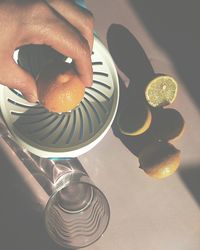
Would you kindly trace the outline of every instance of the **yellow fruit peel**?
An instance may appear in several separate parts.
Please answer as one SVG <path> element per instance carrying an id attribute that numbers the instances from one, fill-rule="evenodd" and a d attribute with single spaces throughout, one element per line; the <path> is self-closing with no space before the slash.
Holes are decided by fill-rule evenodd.
<path id="1" fill-rule="evenodd" d="M 148 103 L 153 107 L 161 107 L 166 106 L 173 103 L 177 95 L 178 87 L 178 85 L 174 78 L 173 78 L 169 76 L 161 76 L 154 78 L 147 86 L 147 87 L 145 91 L 145 96 Z"/>
<path id="2" fill-rule="evenodd" d="M 140 168 L 151 177 L 158 179 L 163 179 L 167 177 L 172 175 L 178 168 L 180 165 L 181 158 L 180 157 L 180 151 L 173 146 L 172 144 L 165 142 L 158 142 L 160 143 L 155 143 L 149 146 L 142 151 L 139 156 Z"/>
<path id="3" fill-rule="evenodd" d="M 118 116 L 117 123 L 118 123 L 118 127 L 121 133 L 125 135 L 134 136 L 140 135 L 147 131 L 149 128 L 151 124 L 152 119 L 152 115 L 148 105 L 147 105 L 143 103 L 138 103 L 140 104 L 136 105 L 135 106 L 128 109 L 128 108 L 122 111 Z"/>

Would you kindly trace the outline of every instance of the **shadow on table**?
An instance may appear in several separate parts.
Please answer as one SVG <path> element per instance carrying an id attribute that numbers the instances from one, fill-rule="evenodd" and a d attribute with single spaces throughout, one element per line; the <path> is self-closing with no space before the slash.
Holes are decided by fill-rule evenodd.
<path id="1" fill-rule="evenodd" d="M 135 94 L 135 88 L 137 88 L 137 91 L 143 91 L 149 81 L 155 77 L 155 74 L 151 64 L 146 55 L 143 49 L 137 40 L 131 32 L 127 28 L 122 25 L 118 24 L 112 24 L 109 28 L 107 34 L 107 41 L 109 50 L 116 64 L 121 71 L 128 77 L 130 81 L 127 93 L 129 92 L 131 96 Z M 123 89 L 121 93 L 123 95 Z"/>
<path id="2" fill-rule="evenodd" d="M 184 82 L 185 86 L 198 108 L 200 108 L 199 80 L 200 70 L 199 66 L 200 54 L 200 32 L 199 25 L 200 21 L 199 8 L 199 1 L 194 0 L 188 1 L 183 1 L 179 0 L 173 1 L 167 1 L 153 0 L 149 1 L 143 0 L 128 0 L 150 34 L 158 45 L 163 48 L 170 58 Z M 200 205 L 200 166 L 196 165 L 180 169 L 180 175 L 183 181 L 190 191 L 199 205 Z"/>
<path id="3" fill-rule="evenodd" d="M 144 95 L 145 89 L 150 80 L 159 75 L 154 73 L 152 66 L 140 44 L 131 32 L 124 26 L 117 24 L 112 24 L 109 28 L 107 35 L 107 41 L 109 50 L 119 70 L 125 74 L 129 79 L 129 84 L 127 88 L 121 78 L 119 82 L 120 88 L 120 96 L 119 105 L 116 117 L 113 123 L 112 127 L 114 135 L 119 138 L 122 142 L 134 155 L 138 156 L 142 149 L 159 140 L 158 134 L 156 128 L 160 127 L 161 129 L 170 127 L 172 123 L 177 124 L 180 116 L 175 110 L 171 109 L 172 113 L 176 113 L 178 115 L 173 116 L 173 121 L 165 119 L 160 120 L 160 115 L 165 116 L 165 110 L 161 108 L 151 108 L 147 103 Z M 145 111 L 143 108 L 147 106 L 150 108 L 152 116 L 152 120 L 150 128 L 143 134 L 135 136 L 128 136 L 121 133 L 119 129 L 118 122 L 119 114 L 128 113 L 127 121 L 135 124 L 144 118 L 140 119 Z M 171 130 L 166 130 L 163 132 L 173 133 L 176 126 Z"/>
<path id="4" fill-rule="evenodd" d="M 38 205 L 31 196 L 29 190 L 25 190 L 26 186 L 22 184 L 21 180 L 5 160 L 4 156 L 0 151 L 0 195 L 1 199 L 0 206 L 0 249 L 7 250 L 64 250 L 64 248 L 58 246 L 51 240 L 46 232 L 44 225 L 44 221 L 41 210 L 35 208 L 39 206 Z"/>
<path id="5" fill-rule="evenodd" d="M 179 174 L 181 178 L 184 183 L 195 199 L 199 206 L 200 206 L 200 164 L 198 165 L 189 166 L 180 169 Z"/>
<path id="6" fill-rule="evenodd" d="M 200 162 L 199 164 L 190 166 L 185 167 L 187 168 L 182 168 L 180 169 L 179 174 L 182 180 L 195 199 L 199 206 L 200 206 Z"/>
<path id="7" fill-rule="evenodd" d="M 130 112 L 132 108 L 140 104 L 140 100 L 135 102 L 135 100 L 139 97 L 143 102 L 144 98 L 144 91 L 146 84 L 156 76 L 151 65 L 145 53 L 136 38 L 124 26 L 117 24 L 112 24 L 109 28 L 107 35 L 107 41 L 109 50 L 117 66 L 129 79 L 129 85 L 127 89 L 120 77 L 120 97 L 118 110 L 115 121 L 113 123 L 112 128 L 114 133 L 126 146 L 131 152 L 137 156 L 146 143 L 152 140 L 152 134 L 146 133 L 140 136 L 132 137 L 121 134 L 119 130 L 118 131 L 117 120 L 118 114 L 121 112 Z M 126 107 L 126 111 L 124 111 L 124 107 Z"/>
<path id="8" fill-rule="evenodd" d="M 200 50 L 199 46 L 200 42 L 200 32 L 199 25 L 200 21 L 199 8 L 199 1 L 194 0 L 188 1 L 183 1 L 179 0 L 173 1 L 167 1 L 153 0 L 149 1 L 143 0 L 128 0 L 134 9 L 154 39 L 156 43 L 160 46 L 167 52 L 184 82 L 187 89 L 193 98 L 199 108 L 200 108 L 199 88 L 199 70 Z"/>

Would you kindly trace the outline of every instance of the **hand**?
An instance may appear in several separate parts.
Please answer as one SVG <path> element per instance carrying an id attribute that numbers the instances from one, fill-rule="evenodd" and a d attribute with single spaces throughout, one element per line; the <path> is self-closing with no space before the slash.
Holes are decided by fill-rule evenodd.
<path id="1" fill-rule="evenodd" d="M 37 87 L 34 79 L 24 70 L 16 64 L 13 58 L 13 54 L 15 49 L 23 45 L 34 44 L 45 44 L 52 47 L 63 55 L 71 57 L 74 61 L 76 69 L 83 83 L 87 86 L 91 86 L 92 82 L 92 74 L 91 53 L 93 45 L 93 19 L 92 15 L 89 11 L 78 6 L 71 0 L 49 0 L 45 1 L 33 0 L 8 0 L 0 2 L 0 82 L 8 87 L 17 89 L 22 92 L 26 99 L 31 102 L 35 102 L 38 100 L 37 93 Z"/>

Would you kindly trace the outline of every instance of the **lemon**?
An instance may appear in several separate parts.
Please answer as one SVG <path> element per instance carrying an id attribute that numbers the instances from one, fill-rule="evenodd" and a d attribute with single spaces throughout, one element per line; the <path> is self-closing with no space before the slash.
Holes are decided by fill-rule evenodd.
<path id="1" fill-rule="evenodd" d="M 85 91 L 85 86 L 81 81 L 76 71 L 65 62 L 54 62 L 48 65 L 40 73 L 37 78 L 37 84 L 39 100 L 44 106 L 47 109 L 51 112 L 61 113 L 64 112 L 68 112 L 77 107 L 83 98 Z"/>
<path id="2" fill-rule="evenodd" d="M 131 107 L 130 106 L 124 109 L 120 113 L 118 116 L 118 121 L 117 119 L 119 129 L 122 134 L 132 136 L 136 136 L 142 134 L 146 131 L 147 131 L 150 126 L 152 119 L 151 111 L 150 110 L 148 106 L 144 103 L 140 102 L 141 103 L 134 103 L 136 104 Z"/>
<path id="3" fill-rule="evenodd" d="M 171 144 L 167 142 L 157 142 L 151 145 L 150 145 L 145 148 L 140 152 L 139 157 L 140 168 L 151 177 L 158 179 L 162 179 L 167 177 L 171 175 L 177 170 L 180 165 L 180 151 L 177 149 Z"/>
<path id="4" fill-rule="evenodd" d="M 161 107 L 166 106 L 174 102 L 175 98 L 176 98 L 178 89 L 178 85 L 177 83 L 172 77 L 168 76 L 159 76 L 150 81 L 146 88 L 145 92 L 145 96 L 148 103 L 153 107 Z"/>
<path id="5" fill-rule="evenodd" d="M 184 118 L 182 116 L 177 110 L 169 108 L 164 109 L 158 110 L 158 112 L 154 113 L 154 122 L 152 126 L 152 130 L 158 140 L 167 141 L 169 141 L 174 140 L 178 138 L 182 135 L 184 130 L 185 124 Z"/>

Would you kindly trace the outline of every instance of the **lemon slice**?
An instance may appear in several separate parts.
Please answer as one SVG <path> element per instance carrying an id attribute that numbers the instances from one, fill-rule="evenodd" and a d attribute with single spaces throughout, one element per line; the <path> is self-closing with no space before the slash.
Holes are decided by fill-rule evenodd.
<path id="1" fill-rule="evenodd" d="M 118 116 L 118 127 L 121 133 L 125 135 L 136 136 L 144 133 L 150 126 L 152 119 L 151 111 L 147 105 L 143 103 L 141 105 L 141 102 L 139 106 L 138 104 L 133 107 L 130 107 L 123 110 Z"/>
<path id="2" fill-rule="evenodd" d="M 144 172 L 150 176 L 151 177 L 158 179 L 162 179 L 167 177 L 171 175 L 177 170 L 180 165 L 180 151 L 173 146 L 172 144 L 165 142 L 157 142 L 143 149 L 139 156 L 140 168 L 144 170 Z"/>
<path id="3" fill-rule="evenodd" d="M 178 86 L 177 83 L 172 77 L 168 76 L 161 76 L 154 78 L 147 86 L 145 92 L 145 96 L 147 101 L 151 106 L 156 107 L 161 107 L 166 106 L 172 103 L 175 99 L 177 95 Z"/>

